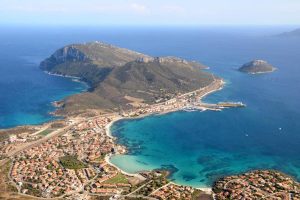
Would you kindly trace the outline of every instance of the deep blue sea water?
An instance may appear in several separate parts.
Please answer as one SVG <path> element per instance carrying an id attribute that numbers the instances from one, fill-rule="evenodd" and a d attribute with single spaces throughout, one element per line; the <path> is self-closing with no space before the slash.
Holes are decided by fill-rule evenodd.
<path id="1" fill-rule="evenodd" d="M 48 113 L 55 109 L 50 103 L 56 100 L 60 100 L 70 95 L 81 92 L 87 89 L 87 85 L 82 83 L 72 81 L 71 79 L 49 75 L 41 71 L 38 67 L 40 62 L 51 54 L 54 50 L 62 45 L 60 42 L 55 40 L 55 36 L 46 35 L 46 37 L 41 36 L 43 32 L 35 30 L 28 30 L 25 28 L 20 28 L 2 27 L 0 34 L 0 115 L 0 128 L 6 128 L 28 124 L 39 124 L 56 118 Z"/>
<path id="2" fill-rule="evenodd" d="M 279 38 L 272 35 L 292 29 L 291 27 L 244 27 L 162 28 L 129 28 L 63 27 L 59 28 L 49 27 L 1 27 L 0 40 L 0 128 L 26 124 L 36 124 L 54 119 L 47 113 L 53 110 L 50 102 L 87 89 L 85 85 L 64 78 L 47 75 L 38 69 L 38 63 L 58 48 L 67 44 L 98 40 L 110 43 L 145 53 L 154 56 L 173 55 L 188 59 L 200 61 L 211 67 L 210 71 L 224 78 L 227 84 L 224 89 L 205 98 L 206 102 L 227 101 L 242 101 L 248 105 L 243 109 L 228 109 L 221 112 L 206 111 L 202 112 L 178 112 L 160 116 L 152 116 L 141 119 L 118 121 L 112 128 L 113 134 L 119 138 L 119 142 L 128 146 L 130 151 L 128 155 L 116 156 L 112 158 L 112 162 L 128 172 L 159 168 L 166 168 L 173 171 L 171 178 L 178 183 L 196 186 L 210 186 L 216 178 L 225 175 L 243 172 L 251 169 L 270 168 L 281 170 L 300 179 L 300 92 L 300 38 Z M 242 64 L 256 58 L 265 59 L 280 69 L 273 73 L 254 76 L 241 73 L 235 70 Z"/>

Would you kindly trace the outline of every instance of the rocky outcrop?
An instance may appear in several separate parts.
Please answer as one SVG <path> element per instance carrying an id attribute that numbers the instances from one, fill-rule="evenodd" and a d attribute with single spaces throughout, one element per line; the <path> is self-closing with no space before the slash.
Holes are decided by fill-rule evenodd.
<path id="1" fill-rule="evenodd" d="M 255 60 L 250 62 L 249 62 L 245 64 L 241 67 L 240 66 L 239 71 L 246 73 L 254 74 L 265 73 L 272 72 L 276 70 L 277 69 L 266 61 L 262 60 Z"/>
<path id="2" fill-rule="evenodd" d="M 77 48 L 76 47 L 71 45 L 72 46 L 67 46 L 60 49 L 55 52 L 47 59 L 41 62 L 40 67 L 42 69 L 46 71 L 51 71 L 54 66 L 67 62 L 81 62 L 88 61 L 88 59 L 86 55 Z"/>
<path id="3" fill-rule="evenodd" d="M 195 61 L 187 61 L 187 60 L 176 57 L 170 56 L 166 56 L 168 57 L 142 57 L 137 59 L 136 61 L 142 63 L 147 63 L 154 62 L 162 64 L 163 63 L 181 63 L 186 65 L 190 65 L 196 68 L 203 69 L 207 69 L 208 67 L 202 64 Z"/>

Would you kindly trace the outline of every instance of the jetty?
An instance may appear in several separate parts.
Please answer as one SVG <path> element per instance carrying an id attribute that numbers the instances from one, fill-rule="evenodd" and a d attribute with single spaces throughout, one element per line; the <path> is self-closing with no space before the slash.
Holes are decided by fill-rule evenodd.
<path id="1" fill-rule="evenodd" d="M 199 102 L 194 102 L 185 106 L 183 110 L 187 111 L 204 110 L 208 110 L 221 111 L 222 109 L 229 108 L 233 108 L 246 107 L 246 104 L 244 104 L 241 102 L 221 102 L 214 104 Z"/>
<path id="2" fill-rule="evenodd" d="M 221 108 L 225 108 L 236 107 L 246 107 L 246 104 L 244 104 L 241 102 L 220 102 L 215 105 Z"/>

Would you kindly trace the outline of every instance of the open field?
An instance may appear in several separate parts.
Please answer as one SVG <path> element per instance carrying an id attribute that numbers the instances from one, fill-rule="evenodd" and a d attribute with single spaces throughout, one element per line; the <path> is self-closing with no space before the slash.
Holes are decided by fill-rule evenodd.
<path id="1" fill-rule="evenodd" d="M 60 162 L 61 162 L 62 166 L 68 169 L 81 169 L 86 167 L 86 165 L 80 161 L 78 160 L 76 156 L 66 156 L 59 158 Z"/>

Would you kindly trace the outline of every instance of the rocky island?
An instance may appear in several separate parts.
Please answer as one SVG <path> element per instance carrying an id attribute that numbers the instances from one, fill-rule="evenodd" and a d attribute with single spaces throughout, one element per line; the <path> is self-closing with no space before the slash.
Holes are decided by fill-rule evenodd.
<path id="1" fill-rule="evenodd" d="M 262 60 L 255 60 L 250 62 L 249 62 L 245 64 L 241 67 L 240 66 L 239 71 L 246 73 L 253 74 L 267 73 L 272 72 L 276 70 L 277 69 L 266 61 Z"/>

